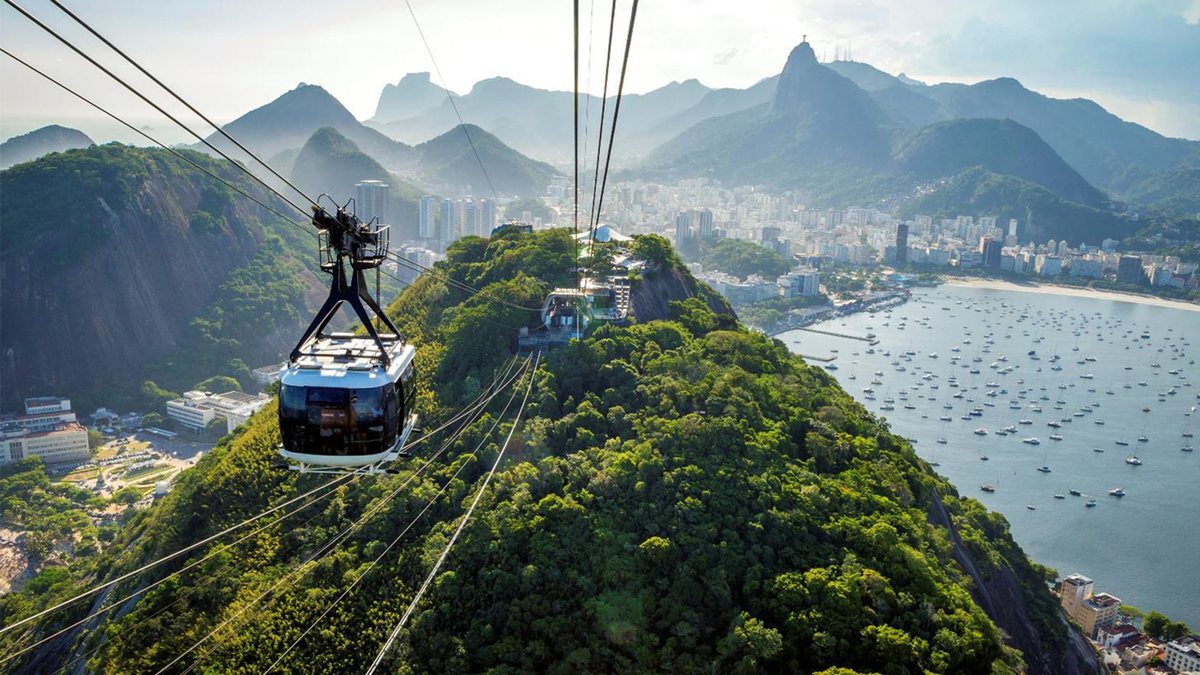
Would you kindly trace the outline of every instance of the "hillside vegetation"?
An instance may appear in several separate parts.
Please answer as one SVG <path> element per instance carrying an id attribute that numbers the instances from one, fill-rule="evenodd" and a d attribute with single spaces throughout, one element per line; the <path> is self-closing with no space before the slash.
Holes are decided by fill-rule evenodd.
<path id="1" fill-rule="evenodd" d="M 167 151 L 112 144 L 53 154 L 0 172 L 0 222 L 0 340 L 9 354 L 0 368 L 6 410 L 22 396 L 69 392 L 85 412 L 101 404 L 124 409 L 140 405 L 136 392 L 142 381 L 150 378 L 177 390 L 213 375 L 228 375 L 279 358 L 290 333 L 301 324 L 315 276 L 297 262 L 312 257 L 313 239 Z M 262 200 L 263 191 L 226 162 L 183 149 L 191 160 Z"/>
<path id="2" fill-rule="evenodd" d="M 766 336 L 751 333 L 695 298 L 671 303 L 669 316 L 625 327 L 601 326 L 585 339 L 547 355 L 535 377 L 525 420 L 500 471 L 385 665 L 386 672 L 587 672 L 1016 673 L 1074 673 L 1086 670 L 1063 654 L 1064 630 L 1041 576 L 1012 542 L 1003 519 L 962 498 L 830 378 Z M 491 420 L 478 422 L 419 478 L 412 473 L 433 451 L 428 445 L 394 475 L 349 481 L 315 509 L 261 532 L 150 592 L 85 637 L 54 643 L 16 670 L 44 672 L 82 654 L 96 673 L 152 673 L 212 630 L 214 637 L 167 671 L 261 672 L 281 656 L 276 673 L 362 672 L 404 611 L 498 451 L 494 438 L 471 456 Z M 481 390 L 508 358 L 518 325 L 537 325 L 536 315 L 511 305 L 534 306 L 548 287 L 570 279 L 571 239 L 566 230 L 465 239 L 454 244 L 440 271 L 510 302 L 509 306 L 453 291 L 436 277 L 422 276 L 388 310 L 417 345 L 423 425 L 431 430 Z M 264 411 L 190 470 L 168 498 L 126 526 L 106 553 L 72 566 L 70 578 L 0 599 L 0 623 L 11 622 L 85 585 L 174 551 L 317 485 L 319 480 L 273 469 L 278 438 L 273 409 Z M 448 492 L 312 632 L 303 632 L 444 486 Z M 384 510 L 331 554 L 305 563 L 326 539 L 377 502 Z M 1003 632 L 971 597 L 981 584 L 1007 600 Z M 141 577 L 146 584 L 200 556 L 202 549 Z M 1025 658 L 1005 644 L 1005 634 L 1025 636 Z M 659 261 L 674 275 L 687 275 L 667 249 Z M 271 591 L 297 565 L 304 573 Z M 395 498 L 385 496 L 409 479 Z"/>

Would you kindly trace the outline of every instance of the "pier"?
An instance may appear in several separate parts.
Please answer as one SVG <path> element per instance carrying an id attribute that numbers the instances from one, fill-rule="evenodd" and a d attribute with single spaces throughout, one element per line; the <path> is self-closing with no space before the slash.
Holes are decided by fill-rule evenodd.
<path id="1" fill-rule="evenodd" d="M 797 330 L 855 340 L 866 342 L 871 345 L 876 345 L 880 341 L 874 337 L 861 336 L 819 329 L 811 327 L 799 327 Z"/>

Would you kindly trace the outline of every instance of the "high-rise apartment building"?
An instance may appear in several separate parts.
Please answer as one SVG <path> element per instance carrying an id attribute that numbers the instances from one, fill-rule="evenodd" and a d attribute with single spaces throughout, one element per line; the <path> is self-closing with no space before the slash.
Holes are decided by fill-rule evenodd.
<path id="1" fill-rule="evenodd" d="M 480 232 L 480 236 L 489 237 L 497 225 L 497 202 L 491 198 L 482 200 L 480 207 L 480 219 L 481 223 Z"/>
<path id="2" fill-rule="evenodd" d="M 434 235 L 436 222 L 435 217 L 436 199 L 431 196 L 423 196 L 419 202 L 418 233 L 419 238 L 424 239 L 431 239 Z"/>
<path id="3" fill-rule="evenodd" d="M 475 201 L 468 199 L 461 202 L 461 211 L 462 215 L 461 226 L 462 236 L 479 235 L 479 209 Z"/>
<path id="4" fill-rule="evenodd" d="M 1134 284 L 1141 283 L 1143 275 L 1142 262 L 1140 256 L 1122 255 L 1119 260 L 1117 274 L 1117 281 L 1123 283 L 1129 283 Z"/>
<path id="5" fill-rule="evenodd" d="M 699 211 L 699 237 L 702 239 L 710 239 L 714 237 L 713 216 L 712 210 L 707 209 Z"/>
<path id="6" fill-rule="evenodd" d="M 907 223 L 901 222 L 897 227 L 896 234 L 895 253 L 896 265 L 905 265 L 908 261 L 908 239 L 909 227 Z"/>
<path id="7" fill-rule="evenodd" d="M 454 202 L 449 199 L 444 199 L 442 203 L 439 222 L 439 228 L 440 238 L 443 243 L 449 243 L 455 240 L 458 236 L 458 222 L 457 213 Z"/>
<path id="8" fill-rule="evenodd" d="M 1002 243 L 991 237 L 984 237 L 980 239 L 979 248 L 982 266 L 989 269 L 996 270 L 1000 269 L 1002 249 Z"/>
<path id="9" fill-rule="evenodd" d="M 680 246 L 684 241 L 691 238 L 690 214 L 686 212 L 682 212 L 677 215 L 675 222 L 675 230 L 676 246 Z"/>
<path id="10" fill-rule="evenodd" d="M 378 180 L 364 180 L 356 184 L 356 196 L 355 213 L 362 222 L 367 223 L 376 218 L 383 224 L 391 224 L 389 208 L 390 204 L 390 186 Z"/>

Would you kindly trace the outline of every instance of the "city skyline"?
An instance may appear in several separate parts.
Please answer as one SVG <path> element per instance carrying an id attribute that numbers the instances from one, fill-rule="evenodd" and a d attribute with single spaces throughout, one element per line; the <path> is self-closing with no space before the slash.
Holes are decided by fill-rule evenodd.
<path id="1" fill-rule="evenodd" d="M 872 0 L 853 2 L 765 0 L 750 11 L 709 0 L 693 3 L 678 0 L 643 5 L 639 11 L 626 90 L 635 94 L 694 77 L 710 87 L 745 87 L 779 72 L 790 49 L 806 35 L 823 61 L 850 50 L 855 60 L 930 82 L 973 82 L 1008 75 L 1052 97 L 1090 97 L 1115 114 L 1168 135 L 1200 139 L 1200 6 L 1200 0 L 1169 0 L 1153 6 L 1129 2 L 1039 4 L 985 2 L 966 7 L 928 0 L 897 10 Z M 360 119 L 372 116 L 381 89 L 409 72 L 434 71 L 434 81 L 443 84 L 423 47 L 407 8 L 357 0 L 332 17 L 322 17 L 323 5 L 309 0 L 283 5 L 238 4 L 222 0 L 199 7 L 136 2 L 117 9 L 95 0 L 80 0 L 71 7 L 218 121 L 227 121 L 270 100 L 302 81 L 323 85 Z M 478 81 L 501 75 L 536 88 L 571 89 L 571 4 L 527 1 L 507 4 L 502 14 L 480 0 L 436 4 L 413 3 L 448 88 L 464 94 Z M 166 130 L 150 110 L 8 8 L 0 33 L 11 50 L 129 118 Z M 7 137 L 45 123 L 92 118 L 88 109 L 10 60 L 0 60 L 0 80 L 6 88 L 24 93 L 0 103 L 0 135 Z M 598 93 L 602 82 L 606 6 L 581 2 L 581 88 Z M 118 62 L 54 8 L 38 2 L 26 8 L 110 65 Z M 629 4 L 620 2 L 617 9 L 618 54 Z"/>

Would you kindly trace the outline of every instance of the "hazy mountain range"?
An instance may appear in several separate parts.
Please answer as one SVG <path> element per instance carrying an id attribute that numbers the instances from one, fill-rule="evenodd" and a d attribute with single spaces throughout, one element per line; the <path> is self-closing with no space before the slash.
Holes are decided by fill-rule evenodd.
<path id="1" fill-rule="evenodd" d="M 1054 206 L 1058 213 L 1074 212 L 1069 205 L 1110 212 L 1154 208 L 1187 213 L 1200 203 L 1200 142 L 1167 137 L 1114 116 L 1092 101 L 1054 99 L 1030 90 L 1008 77 L 972 84 L 927 84 L 853 61 L 819 62 L 806 42 L 792 51 L 781 72 L 745 89 L 712 89 L 693 79 L 623 98 L 613 168 L 623 177 L 657 179 L 709 177 L 731 184 L 748 183 L 807 193 L 819 206 L 896 205 L 957 180 L 962 195 L 963 172 L 1012 178 L 1041 188 L 1066 204 Z M 287 176 L 305 146 L 319 130 L 330 128 L 399 183 L 431 194 L 489 194 L 488 179 L 500 197 L 539 196 L 550 176 L 569 169 L 573 149 L 571 92 L 538 89 L 501 77 L 481 81 L 465 94 L 444 91 L 425 73 L 411 73 L 382 90 L 374 116 L 361 122 L 322 87 L 303 84 L 227 124 L 224 128 Z M 580 99 L 585 160 L 593 161 L 602 101 L 593 95 Z M 1064 223 L 1043 223 L 1061 237 L 1092 239 L 1083 215 Z M 334 179 L 323 169 L 329 189 L 342 189 L 367 175 Z M 62 143 L 45 145 L 45 152 L 72 146 Z M 229 148 L 218 134 L 209 140 Z M 485 178 L 475 152 L 488 170 Z"/>

